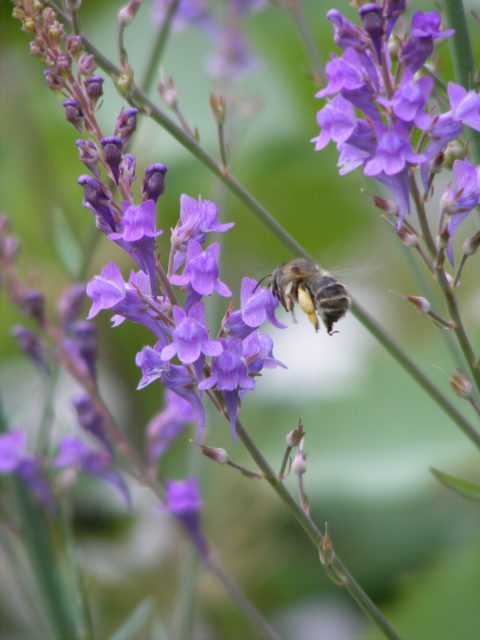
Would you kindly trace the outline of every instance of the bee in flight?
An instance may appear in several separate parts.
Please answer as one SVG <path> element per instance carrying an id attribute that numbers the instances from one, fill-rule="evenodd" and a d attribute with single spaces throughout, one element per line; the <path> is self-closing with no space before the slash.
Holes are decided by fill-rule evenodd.
<path id="1" fill-rule="evenodd" d="M 333 332 L 333 325 L 344 316 L 350 305 L 350 300 L 345 287 L 330 274 L 308 259 L 298 258 L 282 264 L 271 275 L 270 287 L 272 292 L 278 299 L 287 312 L 291 311 L 294 318 L 294 303 L 297 302 L 302 310 L 306 313 L 317 331 L 319 330 L 319 316 L 322 320 L 330 336 Z"/>

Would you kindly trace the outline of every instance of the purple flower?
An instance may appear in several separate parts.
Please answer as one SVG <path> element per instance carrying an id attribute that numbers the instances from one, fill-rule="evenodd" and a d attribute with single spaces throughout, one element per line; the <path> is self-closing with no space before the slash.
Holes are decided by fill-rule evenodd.
<path id="1" fill-rule="evenodd" d="M 279 366 L 283 368 L 288 368 L 284 364 L 273 357 L 273 340 L 269 335 L 256 331 L 243 340 L 243 355 L 250 374 L 258 374 L 264 367 L 269 368 L 275 368 Z"/>
<path id="2" fill-rule="evenodd" d="M 193 423 L 196 419 L 195 414 L 190 404 L 177 394 L 172 391 L 167 389 L 165 393 L 165 405 L 164 409 L 152 418 L 147 426 L 146 432 L 148 456 L 152 462 L 155 462 L 161 457 L 171 444 L 180 434 L 188 423 Z"/>
<path id="3" fill-rule="evenodd" d="M 162 163 L 155 163 L 157 164 L 150 165 L 145 172 L 142 184 L 142 193 L 144 200 L 152 200 L 156 203 L 159 197 L 164 193 L 165 187 L 165 177 L 169 167 Z"/>
<path id="4" fill-rule="evenodd" d="M 190 284 L 193 290 L 202 296 L 211 295 L 214 290 L 221 296 L 227 297 L 231 297 L 231 292 L 227 286 L 219 279 L 219 272 L 218 261 L 220 246 L 218 243 L 214 243 L 203 252 L 200 243 L 195 240 L 190 240 L 187 247 L 186 258 L 186 267 L 183 275 L 175 275 L 171 276 L 170 280 L 173 285 L 183 286 Z"/>
<path id="5" fill-rule="evenodd" d="M 93 141 L 80 139 L 75 141 L 79 151 L 79 158 L 89 170 L 98 178 L 100 178 L 100 171 L 98 167 L 101 156 L 100 151 L 97 146 Z"/>
<path id="6" fill-rule="evenodd" d="M 407 164 L 414 164 L 424 162 L 427 158 L 421 154 L 415 154 L 412 149 L 411 143 L 402 135 L 399 128 L 388 130 L 381 136 L 375 154 L 366 164 L 364 168 L 365 175 L 370 176 L 376 176 L 383 172 L 388 176 L 392 176 L 401 172 L 407 167 Z"/>
<path id="7" fill-rule="evenodd" d="M 156 336 L 164 347 L 167 343 L 166 334 L 170 334 L 171 330 L 167 322 L 166 314 L 169 310 L 169 305 L 160 299 L 152 300 L 149 280 L 146 274 L 142 272 L 135 273 L 131 272 L 129 282 L 125 283 L 118 267 L 114 262 L 110 262 L 102 270 L 100 275 L 93 278 L 87 285 L 87 294 L 92 300 L 92 305 L 87 319 L 91 319 L 102 310 L 111 309 L 116 315 L 146 327 Z M 113 326 L 117 326 L 122 322 L 115 316 Z"/>
<path id="8" fill-rule="evenodd" d="M 202 503 L 200 497 L 198 483 L 196 478 L 192 477 L 181 481 L 168 480 L 166 484 L 166 506 L 168 511 L 180 522 L 196 545 L 203 558 L 206 559 L 208 550 L 206 542 L 200 528 L 200 514 L 202 507 Z"/>
<path id="9" fill-rule="evenodd" d="M 25 457 L 26 439 L 26 435 L 24 431 L 19 428 L 5 434 L 0 434 L 0 474 L 8 474 L 14 472 L 20 462 Z"/>
<path id="10" fill-rule="evenodd" d="M 356 119 L 354 109 L 351 103 L 339 95 L 327 102 L 326 106 L 317 113 L 317 121 L 321 128 L 321 132 L 319 136 L 315 137 L 311 141 L 316 143 L 315 150 L 318 151 L 322 149 L 332 140 L 337 143 L 341 143 L 346 141 L 355 129 Z"/>
<path id="11" fill-rule="evenodd" d="M 204 200 L 199 196 L 198 201 L 182 193 L 180 200 L 180 219 L 178 224 L 172 233 L 172 251 L 174 255 L 173 262 L 173 272 L 176 272 L 184 261 L 187 245 L 190 240 L 195 240 L 201 244 L 205 243 L 207 233 L 214 232 L 225 232 L 234 226 L 234 223 L 227 223 L 223 224 L 218 222 L 218 206 L 213 202 Z"/>
<path id="12" fill-rule="evenodd" d="M 190 364 L 196 362 L 202 353 L 208 356 L 217 356 L 221 354 L 223 350 L 220 340 L 209 340 L 207 331 L 204 310 L 202 302 L 198 302 L 191 307 L 187 314 L 183 309 L 178 306 L 173 306 L 173 316 L 176 327 L 172 334 L 173 342 L 162 349 L 161 356 L 163 360 L 171 360 L 176 353 L 180 361 L 186 364 Z"/>
<path id="13" fill-rule="evenodd" d="M 448 95 L 451 107 L 451 114 L 453 119 L 480 132 L 480 95 L 473 91 L 468 91 L 460 85 L 450 82 L 448 85 Z"/>
<path id="14" fill-rule="evenodd" d="M 272 325 L 281 329 L 287 327 L 276 319 L 274 312 L 278 305 L 278 299 L 272 294 L 270 290 L 259 286 L 257 282 L 250 278 L 246 277 L 242 279 L 240 299 L 241 299 L 241 318 L 246 325 L 251 328 L 258 328 L 268 318 Z"/>
<path id="15" fill-rule="evenodd" d="M 449 243 L 447 249 L 447 255 L 452 265 L 454 264 L 453 251 L 453 244 L 455 232 L 462 221 L 467 217 L 471 210 L 480 203 L 480 167 L 476 167 L 467 160 L 456 160 L 453 165 L 453 170 L 455 181 L 443 194 L 440 201 L 440 205 L 441 211 L 449 216 L 448 226 L 449 238 Z"/>
<path id="16" fill-rule="evenodd" d="M 400 59 L 412 73 L 415 73 L 424 63 L 432 53 L 434 48 L 434 41 L 449 37 L 454 33 L 453 29 L 442 32 L 440 31 L 441 19 L 437 12 L 426 12 L 416 11 L 412 17 L 411 24 L 411 37 L 402 47 L 400 54 Z"/>
<path id="17" fill-rule="evenodd" d="M 334 40 L 336 44 L 345 50 L 351 47 L 359 49 L 364 49 L 368 47 L 368 39 L 364 31 L 355 25 L 342 15 L 339 11 L 332 9 L 326 15 L 327 19 L 332 22 L 334 31 Z"/>
<path id="18" fill-rule="evenodd" d="M 105 160 L 110 169 L 112 177 L 117 185 L 118 185 L 120 170 L 119 170 L 122 157 L 122 150 L 123 144 L 121 139 L 115 135 L 110 137 L 105 137 L 100 140 L 103 150 Z"/>
<path id="19" fill-rule="evenodd" d="M 95 214 L 96 224 L 98 229 L 107 235 L 113 231 L 116 231 L 116 207 L 111 193 L 105 185 L 88 175 L 83 175 L 78 178 L 77 183 L 83 188 L 84 192 L 83 206 L 91 210 Z"/>
<path id="20" fill-rule="evenodd" d="M 426 104 L 433 87 L 434 82 L 432 78 L 428 77 L 422 77 L 418 81 L 402 82 L 401 86 L 396 91 L 390 103 L 396 116 L 403 121 L 407 123 L 413 123 L 420 129 L 426 129 L 432 122 L 432 117 L 424 112 L 424 108 Z"/>
<path id="21" fill-rule="evenodd" d="M 364 80 L 361 74 L 361 65 L 358 53 L 353 49 L 348 49 L 341 58 L 331 54 L 332 59 L 326 64 L 325 71 L 328 81 L 328 85 L 314 96 L 320 98 L 339 92 L 343 89 L 357 89 L 363 86 Z"/>
<path id="22" fill-rule="evenodd" d="M 114 240 L 122 239 L 126 243 L 135 243 L 145 238 L 153 238 L 163 234 L 162 230 L 156 231 L 156 206 L 154 200 L 149 199 L 136 206 L 128 202 L 123 202 L 124 212 L 122 220 L 122 232 L 110 233 L 109 237 Z"/>
<path id="23" fill-rule="evenodd" d="M 82 394 L 73 398 L 73 404 L 76 411 L 79 424 L 85 431 L 93 436 L 113 455 L 112 447 L 107 437 L 103 418 L 94 405 L 90 396 L 86 394 Z"/>
<path id="24" fill-rule="evenodd" d="M 142 377 L 136 389 L 142 389 L 157 379 L 166 387 L 187 401 L 191 406 L 195 414 L 200 438 L 203 432 L 205 424 L 205 413 L 202 402 L 200 398 L 195 391 L 195 381 L 192 375 L 184 365 L 178 366 L 162 360 L 161 353 L 162 345 L 157 343 L 154 348 L 147 346 L 137 353 L 135 361 L 137 366 L 142 370 Z"/>

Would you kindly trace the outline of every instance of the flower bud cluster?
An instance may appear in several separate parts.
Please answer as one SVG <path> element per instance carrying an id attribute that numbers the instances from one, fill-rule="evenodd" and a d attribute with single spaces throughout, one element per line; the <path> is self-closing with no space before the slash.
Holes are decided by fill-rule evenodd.
<path id="1" fill-rule="evenodd" d="M 316 115 L 321 131 L 313 140 L 316 150 L 321 150 L 332 140 L 337 146 L 341 176 L 361 166 L 365 175 L 378 181 L 391 192 L 397 204 L 396 221 L 401 229 L 405 215 L 410 212 L 409 182 L 412 169 L 419 167 L 426 197 L 430 195 L 433 180 L 440 169 L 449 146 L 463 134 L 465 125 L 480 132 L 480 95 L 454 83 L 448 83 L 449 109 L 439 113 L 438 102 L 430 99 L 434 88 L 434 79 L 420 72 L 434 51 L 435 43 L 451 36 L 454 30 L 441 30 L 441 18 L 437 12 L 416 11 L 411 18 L 409 31 L 395 33 L 399 18 L 406 10 L 407 2 L 364 3 L 359 12 L 361 26 L 355 25 L 334 8 L 326 16 L 332 22 L 335 42 L 343 51 L 342 55 L 333 54 L 326 66 L 327 84 L 315 97 L 327 99 L 326 105 Z M 468 159 L 456 159 L 453 163 L 454 182 L 443 195 L 441 201 L 442 213 L 446 215 L 449 240 L 446 252 L 452 264 L 454 235 L 459 225 L 480 201 L 479 168 L 472 165 Z M 397 46 L 389 47 L 394 40 Z"/>

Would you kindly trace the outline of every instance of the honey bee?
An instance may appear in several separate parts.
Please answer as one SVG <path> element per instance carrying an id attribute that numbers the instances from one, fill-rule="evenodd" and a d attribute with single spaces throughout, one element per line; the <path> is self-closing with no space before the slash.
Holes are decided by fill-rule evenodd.
<path id="1" fill-rule="evenodd" d="M 335 323 L 344 316 L 350 305 L 350 299 L 344 286 L 340 283 L 329 273 L 321 268 L 310 260 L 303 258 L 298 258 L 282 264 L 271 275 L 270 288 L 287 312 L 292 312 L 295 321 L 294 310 L 294 303 L 298 302 L 300 307 L 308 316 L 317 331 L 319 330 L 319 316 L 323 322 L 329 335 L 336 333 L 332 330 Z"/>

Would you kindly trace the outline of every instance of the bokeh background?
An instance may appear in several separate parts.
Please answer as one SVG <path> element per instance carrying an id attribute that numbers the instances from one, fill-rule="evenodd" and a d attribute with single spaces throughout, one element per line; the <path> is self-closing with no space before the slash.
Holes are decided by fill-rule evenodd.
<path id="1" fill-rule="evenodd" d="M 478 638 L 480 580 L 479 509 L 439 485 L 429 472 L 430 465 L 474 481 L 480 478 L 478 455 L 473 446 L 352 316 L 341 322 L 336 336 L 316 335 L 306 319 L 283 318 L 289 329 L 271 331 L 277 356 L 289 369 L 265 372 L 255 393 L 247 395 L 242 410 L 243 421 L 273 466 L 280 467 L 285 435 L 302 415 L 307 434 L 308 472 L 304 478 L 314 520 L 328 523 L 334 545 L 353 574 L 406 638 L 425 640 Z M 309 140 L 318 133 L 315 116 L 318 107 L 303 47 L 287 14 L 272 6 L 246 20 L 248 43 L 260 62 L 256 71 L 234 86 L 236 104 L 231 124 L 232 171 L 318 261 L 335 273 L 449 396 L 447 374 L 455 368 L 444 336 L 390 290 L 416 294 L 425 274 L 412 263 L 361 187 L 377 190 L 356 172 L 339 178 L 333 147 L 316 154 Z M 104 238 L 95 239 L 92 216 L 82 206 L 77 177 L 84 172 L 74 143 L 79 134 L 64 119 L 60 99 L 45 88 L 41 64 L 29 55 L 28 40 L 10 16 L 10 3 L 1 3 L 1 210 L 10 216 L 22 244 L 20 263 L 24 275 L 46 291 L 51 310 L 80 262 L 82 248 L 97 243 L 87 271 L 90 278 L 111 258 L 130 268 L 129 260 Z M 179 479 L 194 472 L 200 477 L 204 502 L 203 524 L 217 556 L 245 591 L 288 640 L 372 640 L 379 637 L 349 597 L 326 578 L 313 548 L 265 483 L 250 481 L 232 470 L 199 458 L 186 431 L 161 461 L 160 475 Z M 75 493 L 75 537 L 99 638 L 108 638 L 129 611 L 142 603 L 153 626 L 139 631 L 135 638 L 172 638 L 184 609 L 184 575 L 194 569 L 195 640 L 257 637 L 210 574 L 196 566 L 188 547 L 147 492 L 131 482 L 135 508 L 128 514 L 114 493 L 97 482 L 84 482 Z M 224 221 L 235 221 L 236 227 L 222 238 L 222 274 L 237 297 L 242 276 L 261 277 L 290 256 L 276 238 L 175 141 L 153 124 L 142 118 L 132 151 L 138 158 L 137 176 L 152 162 L 168 163 L 167 191 L 159 202 L 158 225 L 167 230 L 177 221 L 181 193 L 218 201 Z M 162 406 L 162 390 L 156 383 L 138 393 L 134 354 L 152 339 L 142 328 L 124 325 L 112 331 L 106 314 L 97 319 L 101 334 L 101 387 L 107 402 L 132 441 L 141 449 L 145 425 Z M 216 132 L 207 101 L 213 85 L 204 68 L 212 46 L 206 35 L 190 27 L 169 39 L 163 69 L 176 80 L 182 110 L 210 152 L 217 153 Z M 47 383 L 17 351 L 8 329 L 23 320 L 2 294 L 0 321 L 0 394 L 10 425 L 26 425 L 34 431 L 45 400 Z M 0 548 L 0 638 L 42 638 L 36 610 L 25 600 L 22 584 L 2 544 Z M 82 3 L 83 30 L 107 54 L 116 60 L 116 14 L 121 2 Z M 150 3 L 146 2 L 126 36 L 132 67 L 140 73 L 154 35 Z M 480 306 L 477 266 L 473 259 L 466 269 L 460 294 L 466 323 L 478 350 Z M 324 60 L 333 46 L 325 13 L 335 2 L 305 2 L 307 18 Z M 76 387 L 65 377 L 55 389 L 55 434 L 78 430 L 69 401 Z M 205 438 L 209 445 L 225 447 L 236 462 L 252 466 L 241 444 L 232 445 L 229 426 L 212 415 Z M 108 136 L 123 102 L 108 81 L 99 120 Z M 452 78 L 447 44 L 439 48 L 444 77 Z M 212 300 L 211 318 L 223 316 L 223 301 Z M 451 398 L 475 421 L 467 405 Z M 347 3 L 336 3 L 336 9 L 352 12 Z M 429 3 L 413 2 L 414 7 L 434 9 Z M 480 37 L 473 38 L 478 60 Z M 159 240 L 166 251 L 169 233 Z M 479 26 L 472 20 L 472 33 L 479 35 Z M 294 478 L 286 482 L 295 491 Z"/>

